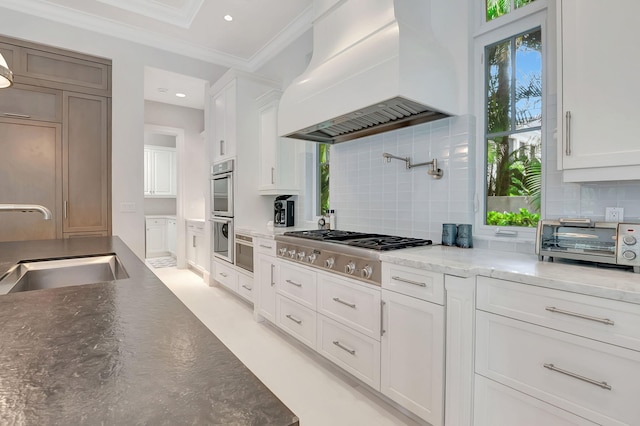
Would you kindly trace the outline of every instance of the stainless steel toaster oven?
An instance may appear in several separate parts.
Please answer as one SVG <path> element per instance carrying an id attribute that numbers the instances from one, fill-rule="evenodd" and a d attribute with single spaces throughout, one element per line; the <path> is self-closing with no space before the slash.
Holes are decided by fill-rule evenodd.
<path id="1" fill-rule="evenodd" d="M 610 264 L 630 266 L 636 273 L 640 273 L 640 224 L 629 223 L 593 222 L 588 219 L 574 219 L 567 218 L 555 220 L 543 220 L 538 223 L 536 242 L 536 253 L 541 261 L 545 256 L 552 260 L 557 257 L 561 258 Z"/>

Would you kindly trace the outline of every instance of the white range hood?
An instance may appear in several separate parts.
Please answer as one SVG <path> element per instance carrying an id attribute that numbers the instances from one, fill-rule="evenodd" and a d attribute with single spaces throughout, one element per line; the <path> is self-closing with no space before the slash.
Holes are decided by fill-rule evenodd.
<path id="1" fill-rule="evenodd" d="M 436 40 L 431 29 L 431 11 L 430 0 L 314 0 L 313 56 L 307 70 L 286 89 L 280 102 L 278 132 L 282 136 L 327 143 L 337 143 L 373 134 L 447 117 L 459 113 L 456 71 L 451 56 L 447 49 Z"/>

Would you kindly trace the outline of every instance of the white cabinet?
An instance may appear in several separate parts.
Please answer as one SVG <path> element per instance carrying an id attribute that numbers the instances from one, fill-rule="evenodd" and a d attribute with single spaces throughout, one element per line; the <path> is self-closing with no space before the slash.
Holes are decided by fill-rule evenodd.
<path id="1" fill-rule="evenodd" d="M 256 313 L 272 323 L 275 323 L 276 299 L 276 283 L 278 276 L 278 263 L 275 256 L 276 252 L 276 241 L 267 239 L 255 240 L 254 251 L 254 264 L 256 267 L 254 271 L 254 278 L 256 286 L 255 305 Z"/>
<path id="2" fill-rule="evenodd" d="M 176 256 L 177 244 L 177 223 L 176 219 L 167 219 L 167 247 L 170 255 Z"/>
<path id="3" fill-rule="evenodd" d="M 254 293 L 254 279 L 251 275 L 238 271 L 238 294 L 242 297 L 248 301 L 253 303 L 255 298 Z"/>
<path id="4" fill-rule="evenodd" d="M 384 289 L 383 281 L 382 306 L 381 373 L 381 392 L 393 400 L 435 426 L 444 425 L 444 307 L 439 305 Z"/>
<path id="5" fill-rule="evenodd" d="M 237 106 L 236 81 L 233 80 L 212 96 L 212 110 L 213 116 L 212 123 L 214 124 L 212 146 L 212 151 L 213 161 L 217 162 L 223 160 L 233 157 L 236 153 L 236 110 Z"/>
<path id="6" fill-rule="evenodd" d="M 204 223 L 200 221 L 191 220 L 187 221 L 186 244 L 187 264 L 200 272 L 205 272 L 208 260 L 208 252 L 205 242 L 204 227 Z"/>
<path id="7" fill-rule="evenodd" d="M 232 264 L 217 259 L 213 261 L 213 265 L 214 272 L 212 275 L 214 280 L 223 285 L 234 292 L 234 293 L 238 293 L 238 273 Z"/>
<path id="8" fill-rule="evenodd" d="M 259 192 L 264 195 L 290 194 L 295 195 L 299 194 L 299 188 L 297 164 L 296 158 L 297 150 L 300 145 L 299 141 L 293 139 L 277 137 L 277 117 L 280 91 L 270 91 L 257 100 L 262 105 L 259 111 L 259 150 L 260 154 L 259 175 Z"/>
<path id="9" fill-rule="evenodd" d="M 175 148 L 145 145 L 144 152 L 144 189 L 145 197 L 176 197 L 177 192 L 176 167 L 176 153 Z"/>
<path id="10" fill-rule="evenodd" d="M 167 219 L 163 218 L 146 218 L 146 258 L 165 256 L 169 254 L 167 243 Z"/>
<path id="11" fill-rule="evenodd" d="M 629 53 L 637 51 L 635 30 L 640 9 L 640 2 L 633 0 L 616 0 L 614 8 L 609 3 L 596 0 L 560 0 L 558 4 L 558 34 L 560 38 L 558 66 L 559 70 L 558 129 L 558 168 L 563 169 L 564 181 L 592 181 L 637 179 L 640 174 L 640 145 L 635 138 L 640 132 L 640 104 L 637 100 L 640 91 L 636 75 L 640 62 L 638 55 Z"/>

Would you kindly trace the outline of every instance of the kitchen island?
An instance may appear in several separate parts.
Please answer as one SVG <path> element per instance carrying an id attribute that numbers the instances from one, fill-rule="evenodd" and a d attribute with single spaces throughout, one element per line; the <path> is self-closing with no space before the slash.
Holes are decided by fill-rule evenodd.
<path id="1" fill-rule="evenodd" d="M 155 424 L 298 425 L 298 418 L 201 323 L 119 238 L 113 237 L 0 243 L 0 278 L 18 261 L 116 253 L 130 278 L 115 281 L 45 290 L 11 293 L 0 297 L 0 424 Z"/>

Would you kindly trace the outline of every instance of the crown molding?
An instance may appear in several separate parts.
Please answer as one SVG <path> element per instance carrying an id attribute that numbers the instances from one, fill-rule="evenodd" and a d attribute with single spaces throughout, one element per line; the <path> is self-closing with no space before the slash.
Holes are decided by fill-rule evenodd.
<path id="1" fill-rule="evenodd" d="M 96 0 L 96 1 L 121 9 L 148 17 L 163 22 L 178 26 L 184 28 L 189 28 L 193 22 L 204 1 L 205 0 L 187 0 L 182 8 L 176 8 L 155 1 L 145 0 Z"/>

